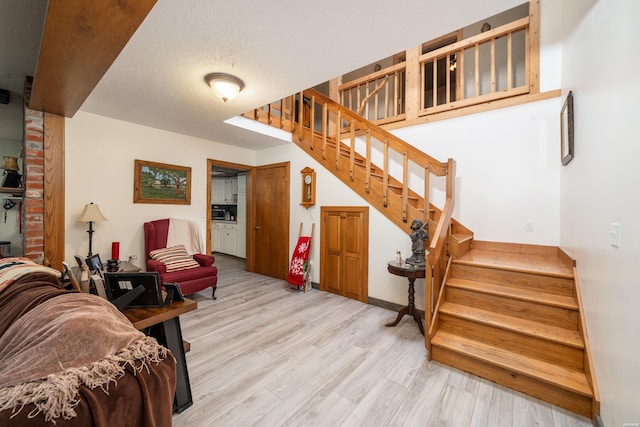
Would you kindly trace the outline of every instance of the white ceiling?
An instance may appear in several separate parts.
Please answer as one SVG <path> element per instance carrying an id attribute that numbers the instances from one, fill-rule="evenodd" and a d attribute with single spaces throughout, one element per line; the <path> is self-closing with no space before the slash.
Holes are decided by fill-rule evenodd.
<path id="1" fill-rule="evenodd" d="M 483 19 L 520 4 L 522 0 L 358 0 L 327 0 L 312 2 L 293 0 L 256 1 L 252 0 L 159 0 L 151 12 L 83 105 L 80 110 L 201 138 L 254 149 L 267 148 L 283 141 L 224 124 L 224 120 L 301 90 L 318 84 L 407 48 Z M 37 48 L 32 42 L 16 50 L 23 42 L 15 17 L 31 11 L 26 18 L 35 26 L 41 19 L 38 9 L 46 0 L 0 0 L 0 52 L 11 52 L 7 61 L 0 57 L 0 88 L 19 89 L 14 83 L 33 73 Z M 236 99 L 225 104 L 213 95 L 203 79 L 209 72 L 226 72 L 236 75 L 246 83 L 245 89 Z M 16 37 L 7 40 L 5 28 L 11 24 Z"/>

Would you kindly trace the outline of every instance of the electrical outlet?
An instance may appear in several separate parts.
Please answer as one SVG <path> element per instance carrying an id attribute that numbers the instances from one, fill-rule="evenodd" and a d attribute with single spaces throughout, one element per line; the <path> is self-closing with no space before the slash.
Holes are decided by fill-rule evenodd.
<path id="1" fill-rule="evenodd" d="M 532 222 L 527 222 L 525 230 L 528 231 L 534 231 L 534 223 Z"/>
<path id="2" fill-rule="evenodd" d="M 618 223 L 611 223 L 610 226 L 609 230 L 610 242 L 611 246 L 616 247 L 620 247 L 620 224 Z"/>

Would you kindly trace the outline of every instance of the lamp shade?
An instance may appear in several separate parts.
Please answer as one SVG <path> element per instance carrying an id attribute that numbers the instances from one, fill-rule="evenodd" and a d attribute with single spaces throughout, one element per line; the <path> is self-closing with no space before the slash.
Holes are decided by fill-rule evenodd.
<path id="1" fill-rule="evenodd" d="M 0 168 L 4 169 L 5 170 L 9 170 L 18 171 L 19 167 L 17 161 L 17 157 L 5 156 L 4 155 L 2 164 Z"/>
<path id="2" fill-rule="evenodd" d="M 204 77 L 206 82 L 209 85 L 214 94 L 225 102 L 234 99 L 244 87 L 244 84 L 242 80 L 232 75 L 224 73 L 211 73 Z"/>
<path id="3" fill-rule="evenodd" d="M 89 222 L 108 221 L 101 212 L 97 204 L 89 203 L 91 204 L 86 204 L 83 211 L 80 215 L 77 220 L 79 222 Z"/>

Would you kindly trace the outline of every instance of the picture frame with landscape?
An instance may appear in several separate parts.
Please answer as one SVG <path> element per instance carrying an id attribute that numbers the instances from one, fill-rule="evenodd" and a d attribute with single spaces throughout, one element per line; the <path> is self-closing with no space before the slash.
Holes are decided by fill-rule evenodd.
<path id="1" fill-rule="evenodd" d="M 572 91 L 569 91 L 562 108 L 560 116 L 561 120 L 561 162 L 564 167 L 574 158 L 574 122 L 573 99 L 573 95 Z"/>
<path id="2" fill-rule="evenodd" d="M 180 204 L 191 205 L 191 168 L 189 167 L 168 164 L 141 160 L 136 159 L 134 165 L 134 203 L 167 204 Z"/>

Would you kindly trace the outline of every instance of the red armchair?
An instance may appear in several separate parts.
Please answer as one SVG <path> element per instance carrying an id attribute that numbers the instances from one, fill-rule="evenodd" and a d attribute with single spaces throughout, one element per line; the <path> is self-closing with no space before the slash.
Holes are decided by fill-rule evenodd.
<path id="1" fill-rule="evenodd" d="M 169 218 L 144 223 L 145 247 L 145 254 L 147 271 L 157 271 L 160 275 L 161 283 L 174 282 L 178 283 L 183 294 L 187 295 L 202 291 L 208 287 L 212 287 L 212 299 L 216 299 L 215 292 L 217 288 L 217 268 L 213 264 L 215 260 L 213 256 L 202 254 L 194 254 L 193 258 L 199 265 L 198 267 L 175 271 L 167 271 L 165 264 L 150 258 L 150 251 L 167 247 L 167 241 L 169 225 Z"/>

